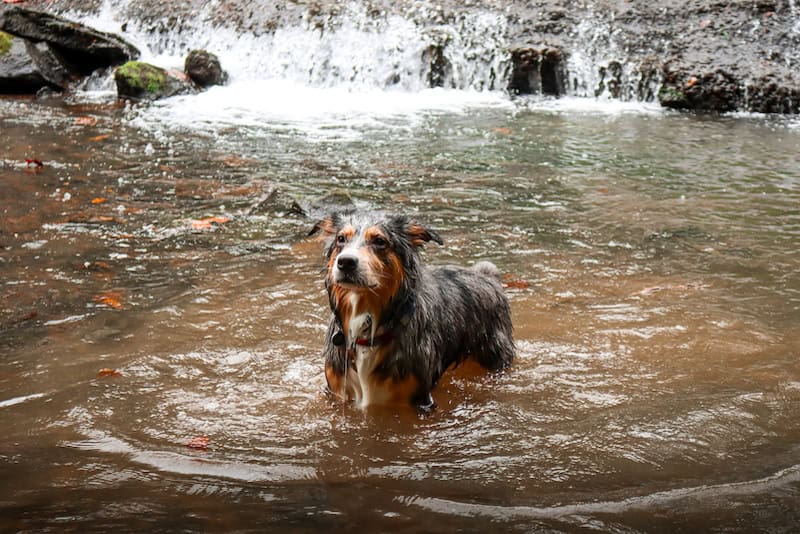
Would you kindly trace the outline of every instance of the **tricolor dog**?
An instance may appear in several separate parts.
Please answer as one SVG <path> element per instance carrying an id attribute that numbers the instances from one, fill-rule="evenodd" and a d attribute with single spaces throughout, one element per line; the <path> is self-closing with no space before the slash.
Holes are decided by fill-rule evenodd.
<path id="1" fill-rule="evenodd" d="M 489 371 L 498 371 L 510 365 L 515 353 L 509 304 L 501 285 L 497 268 L 491 263 L 483 261 L 470 268 L 451 266 L 429 268 L 422 265 L 419 249 L 430 241 L 443 245 L 441 238 L 432 230 L 406 216 L 347 213 L 330 215 L 316 224 L 309 235 L 320 233 L 326 238 L 325 255 L 327 262 L 325 281 L 332 315 L 325 339 L 325 374 L 330 392 L 363 408 L 371 405 L 410 404 L 426 411 L 433 408 L 432 391 L 445 370 L 472 358 Z"/>

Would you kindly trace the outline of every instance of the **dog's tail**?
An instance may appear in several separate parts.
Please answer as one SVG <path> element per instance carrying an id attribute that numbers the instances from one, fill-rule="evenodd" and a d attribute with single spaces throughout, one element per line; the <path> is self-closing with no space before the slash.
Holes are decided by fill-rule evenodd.
<path id="1" fill-rule="evenodd" d="M 492 263 L 488 261 L 483 260 L 476 263 L 472 266 L 472 270 L 496 279 L 501 281 L 501 274 L 498 268 Z"/>

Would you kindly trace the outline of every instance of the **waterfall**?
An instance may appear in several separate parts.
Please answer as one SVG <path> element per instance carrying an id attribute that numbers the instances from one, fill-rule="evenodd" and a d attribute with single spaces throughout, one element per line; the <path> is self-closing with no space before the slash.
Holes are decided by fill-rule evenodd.
<path id="1" fill-rule="evenodd" d="M 73 14 L 73 18 L 102 30 L 121 33 L 143 50 L 143 60 L 167 67 L 178 67 L 188 51 L 194 48 L 204 48 L 218 55 L 233 81 L 248 81 L 269 79 L 286 81 L 313 87 L 346 87 L 352 89 L 396 89 L 415 92 L 434 86 L 462 90 L 503 90 L 508 83 L 509 59 L 505 34 L 506 20 L 502 15 L 485 12 L 459 14 L 451 19 L 436 22 L 435 13 L 420 9 L 416 21 L 394 14 L 371 12 L 366 4 L 355 2 L 343 5 L 336 19 L 321 27 L 309 18 L 259 35 L 212 23 L 216 3 L 209 3 L 190 19 L 177 19 L 169 21 L 170 29 L 155 30 L 139 20 L 121 21 L 116 14 L 128 12 L 131 0 L 104 0 L 98 11 L 88 15 Z"/>
<path id="2" fill-rule="evenodd" d="M 565 85 L 567 93 L 572 96 L 629 101 L 651 102 L 655 100 L 660 83 L 660 70 L 655 64 L 645 61 L 637 63 L 627 60 L 631 55 L 627 50 L 626 36 L 614 27 L 613 21 L 591 10 L 582 19 L 575 29 L 574 47 L 567 59 L 565 71 L 568 79 Z"/>

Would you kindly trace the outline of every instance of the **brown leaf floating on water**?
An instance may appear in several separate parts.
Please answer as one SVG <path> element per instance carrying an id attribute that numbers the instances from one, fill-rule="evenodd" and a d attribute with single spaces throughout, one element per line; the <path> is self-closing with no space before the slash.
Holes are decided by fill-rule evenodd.
<path id="1" fill-rule="evenodd" d="M 198 450 L 208 450 L 210 439 L 206 436 L 197 436 L 190 439 L 186 445 L 190 448 Z"/>
<path id="2" fill-rule="evenodd" d="M 108 368 L 104 368 L 97 372 L 97 377 L 102 379 L 109 377 L 116 378 L 122 376 L 122 374 L 119 370 L 115 369 Z"/>
<path id="3" fill-rule="evenodd" d="M 503 276 L 503 284 L 505 288 L 514 289 L 528 289 L 530 286 L 529 282 L 520 278 L 518 278 L 511 274 L 507 274 Z"/>
<path id="4" fill-rule="evenodd" d="M 118 310 L 123 308 L 121 300 L 122 297 L 120 293 L 116 292 L 111 292 L 107 293 L 103 293 L 95 296 L 92 300 L 97 304 L 105 306 Z"/>
<path id="5" fill-rule="evenodd" d="M 192 228 L 196 230 L 200 230 L 209 229 L 216 225 L 220 225 L 229 222 L 230 218 L 222 216 L 213 216 L 191 221 Z"/>
<path id="6" fill-rule="evenodd" d="M 76 125 L 87 126 L 93 126 L 97 124 L 97 119 L 93 117 L 89 116 L 82 116 L 76 118 L 75 123 Z"/>

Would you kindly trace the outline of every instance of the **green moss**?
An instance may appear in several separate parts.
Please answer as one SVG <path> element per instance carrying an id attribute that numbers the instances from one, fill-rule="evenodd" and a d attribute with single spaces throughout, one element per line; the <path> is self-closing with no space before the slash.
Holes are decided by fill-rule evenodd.
<path id="1" fill-rule="evenodd" d="M 11 49 L 12 43 L 12 36 L 4 32 L 0 31 L 0 56 L 4 55 Z"/>
<path id="2" fill-rule="evenodd" d="M 120 66 L 117 70 L 117 74 L 126 78 L 130 86 L 136 89 L 149 93 L 156 93 L 165 89 L 168 83 L 167 75 L 165 71 L 152 65 L 145 63 L 136 61 L 132 61 Z"/>
<path id="3" fill-rule="evenodd" d="M 676 89 L 670 87 L 662 86 L 658 94 L 658 99 L 661 105 L 669 107 L 681 107 L 688 106 L 688 99 L 684 93 Z"/>

